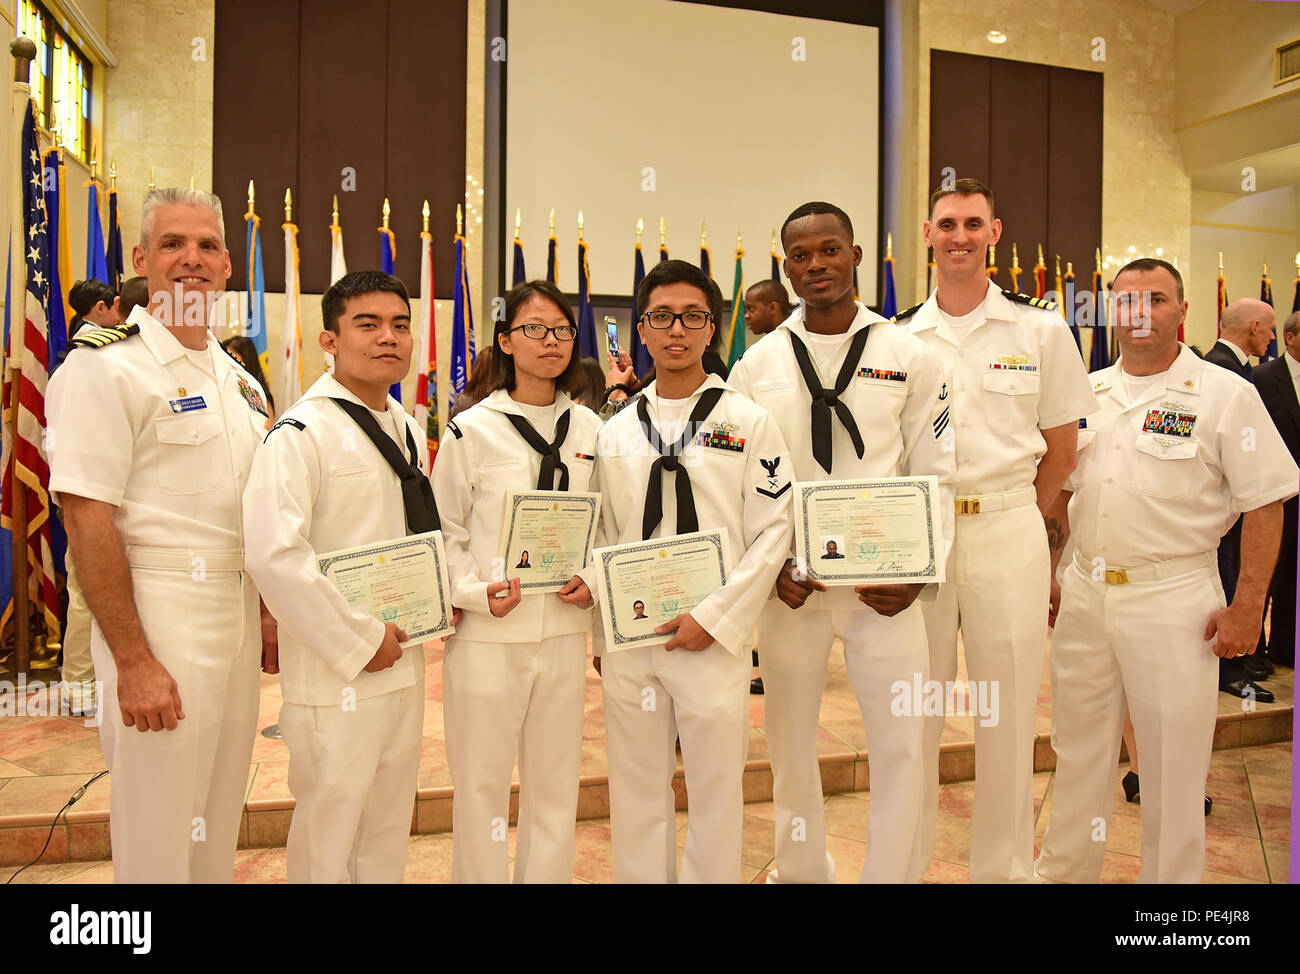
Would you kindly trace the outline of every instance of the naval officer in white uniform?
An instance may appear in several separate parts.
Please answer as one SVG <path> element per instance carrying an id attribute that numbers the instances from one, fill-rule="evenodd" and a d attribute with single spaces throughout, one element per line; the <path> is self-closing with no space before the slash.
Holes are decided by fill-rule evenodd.
<path id="1" fill-rule="evenodd" d="M 210 336 L 207 322 L 231 272 L 219 199 L 203 191 L 153 190 L 144 199 L 140 243 L 132 249 L 134 270 L 149 279 L 150 306 L 133 310 L 125 326 L 83 331 L 49 385 L 51 491 L 58 496 L 87 603 L 94 617 L 91 640 L 95 672 L 103 682 L 101 739 L 112 782 L 110 827 L 115 882 L 230 882 L 254 738 L 263 643 L 273 651 L 274 623 L 262 624 L 257 592 L 244 569 L 240 500 L 257 443 L 266 430 L 267 408 L 256 382 Z"/>
<path id="2" fill-rule="evenodd" d="M 999 289 L 986 275 L 985 254 L 1001 235 L 991 190 L 976 179 L 958 179 L 953 188 L 935 191 L 923 233 L 936 258 L 937 287 L 924 303 L 896 317 L 943 359 L 945 383 L 952 392 L 951 421 L 955 437 L 957 466 L 956 531 L 944 582 L 935 601 L 924 605 L 931 679 L 946 685 L 957 677 L 957 629 L 962 632 L 969 678 L 986 700 L 998 700 L 997 714 L 974 720 L 976 779 L 971 832 L 971 882 L 1028 882 L 1032 876 L 1034 822 L 1032 785 L 1036 711 L 1047 632 L 1049 538 L 1042 518 L 1075 463 L 1078 420 L 1097 408 L 1080 354 L 1062 317 L 1046 302 Z M 911 880 L 921 879 L 934 849 L 939 787 L 939 752 L 945 715 L 926 717 L 926 789 L 921 852 L 909 870 Z"/>
<path id="3" fill-rule="evenodd" d="M 1179 271 L 1160 259 L 1140 258 L 1123 267 L 1114 280 L 1120 361 L 1092 375 L 1099 411 L 1087 420 L 1094 435 L 1055 508 L 1059 516 L 1066 506 L 1077 551 L 1064 575 L 1051 652 L 1053 743 L 1057 759 L 1050 820 L 1036 868 L 1038 878 L 1060 882 L 1097 882 L 1101 872 L 1126 704 L 1142 762 L 1142 871 L 1138 882 L 1198 883 L 1205 861 L 1204 791 L 1216 722 L 1218 660 L 1254 653 L 1281 534 L 1283 501 L 1297 494 L 1298 470 L 1252 384 L 1196 356 L 1176 338 L 1187 309 Z M 1226 606 L 1215 557 L 1219 539 L 1240 513 L 1245 517 L 1236 597 Z"/>

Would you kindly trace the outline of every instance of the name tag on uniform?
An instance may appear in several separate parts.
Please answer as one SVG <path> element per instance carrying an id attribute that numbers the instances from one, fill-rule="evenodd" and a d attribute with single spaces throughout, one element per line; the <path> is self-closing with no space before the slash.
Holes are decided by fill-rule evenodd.
<path id="1" fill-rule="evenodd" d="M 169 404 L 173 412 L 177 414 L 195 410 L 207 408 L 207 405 L 202 395 L 170 400 Z"/>
<path id="2" fill-rule="evenodd" d="M 864 367 L 859 369 L 857 375 L 860 377 L 879 380 L 906 382 L 907 374 L 905 371 L 877 369 Z"/>
<path id="3" fill-rule="evenodd" d="M 1165 435 L 1190 438 L 1196 421 L 1196 414 L 1158 409 L 1152 409 L 1147 412 L 1141 431 Z"/>

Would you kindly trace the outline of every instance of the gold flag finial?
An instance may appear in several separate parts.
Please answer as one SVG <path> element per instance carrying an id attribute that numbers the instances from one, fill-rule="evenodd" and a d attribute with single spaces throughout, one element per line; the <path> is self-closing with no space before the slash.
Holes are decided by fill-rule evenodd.
<path id="1" fill-rule="evenodd" d="M 1067 261 L 1067 269 L 1066 273 L 1068 277 L 1073 274 L 1072 263 L 1071 261 Z"/>
<path id="2" fill-rule="evenodd" d="M 458 237 L 463 235 L 463 213 L 462 206 L 459 202 L 457 205 L 456 218 L 456 234 Z"/>
<path id="3" fill-rule="evenodd" d="M 287 187 L 286 190 L 284 200 L 285 223 L 292 223 L 292 203 L 291 190 Z"/>
<path id="4" fill-rule="evenodd" d="M 1223 258 L 1222 252 L 1218 252 L 1218 269 L 1221 276 L 1224 269 Z"/>
<path id="5" fill-rule="evenodd" d="M 520 239 L 521 222 L 521 209 L 517 208 L 516 212 L 515 227 L 515 239 L 516 241 Z"/>
<path id="6" fill-rule="evenodd" d="M 639 217 L 636 224 L 636 247 L 641 247 L 641 239 L 644 227 L 644 220 Z"/>
<path id="7" fill-rule="evenodd" d="M 701 226 L 700 238 L 701 242 L 701 247 L 707 246 L 707 235 L 705 221 L 702 221 Z"/>
<path id="8" fill-rule="evenodd" d="M 423 203 L 422 210 L 422 233 L 429 234 L 430 207 L 427 198 Z"/>
<path id="9" fill-rule="evenodd" d="M 332 217 L 331 228 L 335 229 L 339 228 L 339 216 L 338 197 L 335 193 L 332 200 Z"/>
<path id="10" fill-rule="evenodd" d="M 580 208 L 578 212 L 578 239 L 580 243 L 583 239 L 583 231 L 584 219 L 583 212 Z"/>
<path id="11" fill-rule="evenodd" d="M 1013 247 L 1012 268 L 1016 270 L 1020 270 L 1020 265 L 1018 257 L 1018 252 L 1017 245 L 1014 241 L 1012 247 Z"/>
<path id="12" fill-rule="evenodd" d="M 742 239 L 741 230 L 738 226 L 737 237 L 737 250 L 742 249 Z"/>
<path id="13" fill-rule="evenodd" d="M 771 249 L 773 254 L 777 253 L 776 252 L 777 244 L 777 233 L 775 228 L 773 227 L 771 234 Z"/>
<path id="14" fill-rule="evenodd" d="M 1061 273 L 1060 266 L 1060 258 L 1058 254 L 1054 256 L 1054 271 L 1056 276 L 1059 277 Z"/>
<path id="15" fill-rule="evenodd" d="M 665 227 L 665 219 L 661 216 L 659 223 L 659 244 L 661 248 L 664 248 L 666 244 Z M 1300 264 L 1300 255 L 1298 255 L 1298 264 Z"/>
<path id="16" fill-rule="evenodd" d="M 1041 242 L 1037 246 L 1037 266 L 1045 266 L 1044 259 Z"/>
<path id="17" fill-rule="evenodd" d="M 254 216 L 254 202 L 255 198 L 254 181 L 250 179 L 248 187 L 248 194 L 247 198 L 248 208 L 246 216 Z"/>
<path id="18" fill-rule="evenodd" d="M 117 173 L 115 161 L 110 162 L 110 191 L 116 191 L 116 183 Z"/>
<path id="19" fill-rule="evenodd" d="M 153 191 L 155 188 L 155 178 L 154 167 L 150 166 L 150 175 L 148 185 L 148 191 Z"/>
<path id="20" fill-rule="evenodd" d="M 549 232 L 551 236 L 554 236 L 555 228 L 555 210 L 553 207 L 549 213 L 548 222 Z"/>
<path id="21" fill-rule="evenodd" d="M 389 199 L 385 196 L 382 206 L 382 229 L 386 231 L 389 229 L 389 225 L 391 210 Z"/>
<path id="22" fill-rule="evenodd" d="M 996 267 L 996 263 L 995 244 L 990 244 L 988 248 L 988 265 L 991 266 Z"/>
<path id="23" fill-rule="evenodd" d="M 1102 258 L 1099 246 L 1095 251 L 1095 255 L 1096 271 L 1101 272 L 1103 265 Z"/>
<path id="24" fill-rule="evenodd" d="M 1267 263 L 1264 261 L 1263 266 L 1262 276 L 1267 278 L 1268 272 Z"/>
<path id="25" fill-rule="evenodd" d="M 887 232 L 886 249 L 886 259 L 892 259 L 892 232 Z"/>
<path id="26" fill-rule="evenodd" d="M 97 171 L 98 161 L 96 155 L 96 147 L 94 143 L 92 143 L 90 159 L 90 175 L 92 182 L 96 180 L 97 176 Z"/>
<path id="27" fill-rule="evenodd" d="M 192 173 L 190 180 L 189 188 L 191 192 L 195 191 L 196 187 L 196 177 Z"/>

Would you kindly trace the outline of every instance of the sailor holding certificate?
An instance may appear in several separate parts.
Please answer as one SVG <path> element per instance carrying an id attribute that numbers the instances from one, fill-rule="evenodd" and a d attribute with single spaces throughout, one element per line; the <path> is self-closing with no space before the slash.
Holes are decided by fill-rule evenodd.
<path id="1" fill-rule="evenodd" d="M 449 423 L 433 469 L 454 589 L 453 602 L 465 612 L 457 634 L 448 641 L 443 665 L 445 729 L 448 761 L 456 792 L 453 813 L 453 882 L 502 883 L 511 881 L 506 837 L 513 765 L 519 759 L 520 795 L 514 883 L 571 883 L 585 697 L 586 637 L 591 625 L 591 595 L 582 580 L 569 573 L 563 586 L 532 588 L 552 560 L 581 567 L 588 553 L 599 499 L 585 494 L 592 480 L 599 417 L 564 394 L 581 374 L 574 314 L 563 294 L 547 281 L 532 281 L 515 287 L 505 298 L 505 319 L 495 324 L 489 395 Z M 532 521 L 524 549 L 510 550 L 514 529 L 541 492 L 554 495 L 550 533 Z M 520 492 L 526 492 L 532 504 L 516 504 Z"/>
<path id="2" fill-rule="evenodd" d="M 422 474 L 427 453 L 426 435 L 386 391 L 408 371 L 412 346 L 409 299 L 402 281 L 381 272 L 367 271 L 346 274 L 323 295 L 321 348 L 335 357 L 335 372 L 322 376 L 274 425 L 255 455 L 243 505 L 248 569 L 280 626 L 279 661 L 284 701 L 279 723 L 290 754 L 289 782 L 296 804 L 286 845 L 289 882 L 395 883 L 402 880 L 417 785 L 424 707 L 424 655 L 421 643 L 401 648 L 408 635 L 398 625 L 353 608 L 321 571 L 317 556 L 436 530 L 439 522 L 429 482 Z"/>
<path id="3" fill-rule="evenodd" d="M 663 539 L 696 532 L 723 532 L 731 557 L 725 584 L 654 630 L 664 638 L 657 645 L 607 646 L 596 667 L 603 672 L 615 882 L 665 883 L 677 880 L 673 779 L 676 765 L 675 740 L 680 739 L 691 811 L 680 878 L 682 882 L 739 883 L 743 807 L 742 778 L 748 747 L 748 700 L 753 626 L 790 548 L 790 461 L 781 433 L 769 413 L 704 370 L 700 359 L 716 338 L 721 299 L 716 285 L 696 266 L 674 259 L 656 264 L 637 290 L 638 332 L 655 362 L 657 380 L 601 429 L 596 452 L 602 500 L 599 546 Z M 650 594 L 634 593 L 622 608 L 637 617 L 661 605 Z M 592 642 L 598 653 L 604 640 L 601 626 Z"/>
<path id="4" fill-rule="evenodd" d="M 795 478 L 801 482 L 932 475 L 938 479 L 945 556 L 952 537 L 951 489 L 955 468 L 941 361 L 931 349 L 853 300 L 853 270 L 862 258 L 847 214 L 832 204 L 815 201 L 796 208 L 783 224 L 784 268 L 802 305 L 774 333 L 748 351 L 732 373 L 730 382 L 776 416 L 791 452 Z M 825 819 L 817 750 L 819 706 L 832 640 L 842 638 L 848 672 L 863 715 L 870 753 L 872 798 L 863 882 L 902 882 L 913 847 L 918 843 L 923 781 L 923 719 L 915 710 L 896 715 L 894 686 L 927 670 L 926 636 L 917 597 L 922 587 L 915 583 L 834 587 L 797 574 L 792 563 L 784 568 L 759 624 L 759 654 L 766 692 L 766 724 L 774 775 L 776 869 L 768 881 L 815 883 L 834 881 L 834 864 L 825 847 Z M 823 553 L 834 532 L 823 532 L 812 540 Z"/>

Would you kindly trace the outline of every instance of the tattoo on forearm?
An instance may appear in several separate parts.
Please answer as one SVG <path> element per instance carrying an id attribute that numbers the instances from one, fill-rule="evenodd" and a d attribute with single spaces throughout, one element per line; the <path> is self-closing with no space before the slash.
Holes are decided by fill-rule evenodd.
<path id="1" fill-rule="evenodd" d="M 1056 553 L 1063 549 L 1066 539 L 1066 532 L 1062 524 L 1053 516 L 1044 518 L 1050 552 Z"/>

